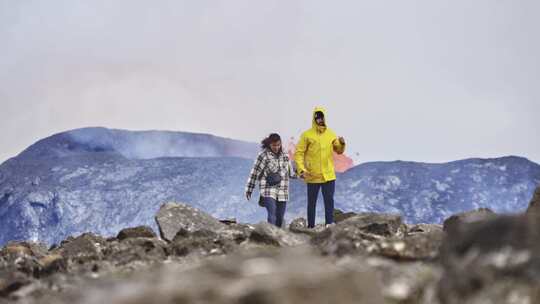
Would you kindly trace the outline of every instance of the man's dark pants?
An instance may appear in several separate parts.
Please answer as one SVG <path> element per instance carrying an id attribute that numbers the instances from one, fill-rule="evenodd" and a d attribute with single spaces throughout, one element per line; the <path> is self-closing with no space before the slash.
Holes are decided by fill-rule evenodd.
<path id="1" fill-rule="evenodd" d="M 323 183 L 308 183 L 307 186 L 308 204 L 307 208 L 308 224 L 308 228 L 313 228 L 315 225 L 316 205 L 319 191 L 322 187 L 322 192 L 324 201 L 325 211 L 325 220 L 326 224 L 331 224 L 335 221 L 333 220 L 334 202 L 335 180 Z"/>

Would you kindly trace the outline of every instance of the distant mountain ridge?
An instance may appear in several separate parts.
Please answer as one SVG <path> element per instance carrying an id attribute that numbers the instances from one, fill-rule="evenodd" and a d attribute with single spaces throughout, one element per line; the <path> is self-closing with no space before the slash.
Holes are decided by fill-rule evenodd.
<path id="1" fill-rule="evenodd" d="M 440 223 L 447 217 L 458 212 L 485 207 L 501 213 L 513 213 L 523 211 L 527 206 L 535 189 L 540 183 L 540 165 L 521 157 L 509 156 L 492 159 L 468 159 L 440 164 L 431 164 L 399 161 L 393 162 L 377 162 L 362 164 L 346 172 L 337 187 L 336 198 L 341 202 L 340 206 L 346 209 L 351 209 L 360 204 L 366 206 L 366 211 L 401 213 L 408 221 Z"/>
<path id="2" fill-rule="evenodd" d="M 32 145 L 19 154 L 18 159 L 61 157 L 88 153 L 103 152 L 116 153 L 130 159 L 149 159 L 163 157 L 236 157 L 253 158 L 258 151 L 258 146 L 253 143 L 219 137 L 207 134 L 166 131 L 133 131 L 110 129 L 99 127 L 90 127 L 59 133 L 41 140 Z"/>
<path id="3" fill-rule="evenodd" d="M 28 239 L 54 243 L 74 234 L 91 231 L 104 235 L 114 235 L 121 229 L 129 226 L 148 225 L 156 229 L 153 217 L 161 204 L 168 201 L 184 202 L 203 210 L 218 218 L 234 217 L 243 222 L 257 222 L 265 219 L 265 210 L 256 205 L 256 198 L 249 202 L 244 199 L 244 185 L 259 147 L 255 144 L 199 134 L 160 131 L 136 132 L 98 128 L 86 128 L 57 134 L 38 142 L 0 166 L 0 245 L 15 239 Z M 376 162 L 361 164 L 338 176 L 335 199 L 337 208 L 358 212 L 370 211 L 401 214 L 408 223 L 439 223 L 450 214 L 485 206 L 497 212 L 519 212 L 526 208 L 535 188 L 540 182 L 540 166 L 524 158 L 512 156 L 492 159 L 470 159 L 441 164 L 429 164 L 410 162 Z M 301 180 L 292 180 L 291 185 L 291 199 L 287 208 L 286 221 L 306 214 L 306 186 Z M 317 215 L 319 220 L 323 217 L 321 196 Z"/>

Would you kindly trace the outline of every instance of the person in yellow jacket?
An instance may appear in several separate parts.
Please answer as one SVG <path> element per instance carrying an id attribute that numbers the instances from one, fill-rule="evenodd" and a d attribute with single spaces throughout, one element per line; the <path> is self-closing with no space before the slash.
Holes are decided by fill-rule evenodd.
<path id="1" fill-rule="evenodd" d="M 335 184 L 336 177 L 333 160 L 333 152 L 340 154 L 344 153 L 345 149 L 345 141 L 343 137 L 337 137 L 333 130 L 328 128 L 326 111 L 321 107 L 316 107 L 313 112 L 312 119 L 312 128 L 304 132 L 301 136 L 296 148 L 295 155 L 295 159 L 298 175 L 304 179 L 307 184 L 307 195 L 308 203 L 307 208 L 308 228 L 313 228 L 315 225 L 316 205 L 319 191 L 322 188 L 325 210 L 325 224 L 328 225 L 333 223 L 334 200 Z"/>

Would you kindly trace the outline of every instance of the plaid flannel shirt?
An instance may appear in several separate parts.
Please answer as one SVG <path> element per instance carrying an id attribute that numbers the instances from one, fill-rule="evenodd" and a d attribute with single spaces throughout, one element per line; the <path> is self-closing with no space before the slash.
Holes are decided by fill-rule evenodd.
<path id="1" fill-rule="evenodd" d="M 259 153 L 255 161 L 247 182 L 245 192 L 250 195 L 252 194 L 258 180 L 259 185 L 260 195 L 264 197 L 270 197 L 278 201 L 283 201 L 285 202 L 289 200 L 289 178 L 295 178 L 296 176 L 292 168 L 287 154 L 283 152 L 277 155 L 267 149 L 265 149 Z M 273 186 L 266 185 L 266 176 L 272 172 L 279 172 L 282 178 L 280 184 Z"/>

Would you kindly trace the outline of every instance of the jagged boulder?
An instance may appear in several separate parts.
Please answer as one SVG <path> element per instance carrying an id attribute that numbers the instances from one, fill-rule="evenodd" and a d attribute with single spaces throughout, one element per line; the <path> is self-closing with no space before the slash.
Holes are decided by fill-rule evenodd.
<path id="1" fill-rule="evenodd" d="M 401 252 L 405 249 L 407 244 L 402 241 L 407 231 L 407 227 L 401 220 L 401 216 L 392 214 L 362 213 L 348 219 L 319 233 L 313 237 L 311 243 L 319 248 L 323 254 L 341 256 L 351 254 L 369 255 L 370 254 L 381 254 L 393 257 L 399 256 Z"/>
<path id="2" fill-rule="evenodd" d="M 46 255 L 48 250 L 46 244 L 32 242 L 28 242 L 22 241 L 24 242 L 10 242 L 2 249 L 1 254 L 17 253 L 22 253 L 39 258 L 40 258 Z"/>
<path id="3" fill-rule="evenodd" d="M 377 279 L 380 283 L 381 291 L 385 299 L 387 304 L 441 304 L 436 297 L 437 283 L 442 275 L 442 269 L 437 264 L 421 261 L 403 262 L 377 256 L 364 257 L 362 256 L 348 256 L 338 259 L 337 264 L 341 267 L 351 270 L 362 271 L 366 269 L 370 271 L 376 271 Z"/>
<path id="4" fill-rule="evenodd" d="M 177 203 L 169 203 L 162 205 L 155 217 L 159 230 L 162 239 L 171 242 L 178 232 L 182 229 L 192 232 L 199 230 L 205 230 L 218 231 L 226 228 L 226 225 L 222 223 L 208 214 L 200 210 L 185 204 Z"/>
<path id="5" fill-rule="evenodd" d="M 323 254 L 337 255 L 339 256 L 349 254 L 367 254 L 380 252 L 384 249 L 395 250 L 400 250 L 403 246 L 402 242 L 394 243 L 393 239 L 401 239 L 405 234 L 408 228 L 403 224 L 400 215 L 368 213 L 359 214 L 333 226 L 316 235 L 312 239 L 312 244 L 320 248 Z M 393 242 L 386 242 L 391 239 Z"/>
<path id="6" fill-rule="evenodd" d="M 439 254 L 439 249 L 443 242 L 445 234 L 440 225 L 435 225 L 419 224 L 411 227 L 405 234 L 399 233 L 386 237 L 376 237 L 373 235 L 364 235 L 364 239 L 359 244 L 371 255 L 377 255 L 401 261 L 435 260 Z"/>
<path id="7" fill-rule="evenodd" d="M 237 244 L 240 244 L 249 239 L 249 237 L 255 228 L 253 225 L 247 224 L 230 223 L 223 229 L 219 230 L 219 235 L 224 239 L 232 241 Z"/>
<path id="8" fill-rule="evenodd" d="M 342 226 L 352 226 L 360 230 L 365 233 L 387 237 L 391 236 L 402 235 L 406 232 L 406 227 L 403 223 L 400 215 L 392 214 L 363 213 L 350 218 L 342 222 Z"/>
<path id="9" fill-rule="evenodd" d="M 122 230 L 118 233 L 117 238 L 120 240 L 122 240 L 130 238 L 153 238 L 157 237 L 157 236 L 151 228 L 147 226 L 140 226 L 132 228 L 127 228 Z"/>
<path id="10" fill-rule="evenodd" d="M 257 224 L 251 234 L 249 239 L 251 242 L 268 245 L 280 247 L 285 246 L 297 246 L 308 242 L 308 238 L 304 235 L 294 234 L 283 229 L 277 227 L 266 222 L 262 222 Z"/>
<path id="11" fill-rule="evenodd" d="M 422 260 L 428 260 L 438 258 L 440 248 L 441 247 L 445 237 L 445 233 L 441 225 L 435 224 L 417 224 L 411 226 L 403 238 L 405 248 L 400 252 L 399 259 Z"/>
<path id="12" fill-rule="evenodd" d="M 38 262 L 41 267 L 40 272 L 40 276 L 45 276 L 60 272 L 64 272 L 68 270 L 67 259 L 59 254 L 49 254 L 39 259 Z"/>
<path id="13" fill-rule="evenodd" d="M 44 248 L 37 247 L 37 243 L 33 245 L 26 242 L 11 242 L 0 251 L 0 256 L 3 262 L 4 266 L 3 268 L 22 273 L 30 277 L 39 277 L 41 266 L 38 261 L 38 258 L 43 256 L 43 252 L 39 250 Z"/>
<path id="14" fill-rule="evenodd" d="M 439 295 L 443 303 L 447 304 L 462 303 L 472 303 L 476 299 L 491 299 L 493 303 L 508 303 L 509 297 L 521 297 L 523 291 L 526 296 L 524 300 L 532 304 L 530 294 L 540 281 L 540 227 L 536 221 L 529 220 L 526 216 L 498 216 L 491 219 L 464 224 L 460 229 L 450 229 L 441 249 L 441 262 L 445 273 L 439 284 Z"/>
<path id="15" fill-rule="evenodd" d="M 438 257 L 440 246 L 442 245 L 445 235 L 441 227 L 437 225 L 428 228 L 423 225 L 423 229 L 421 230 L 414 226 L 412 231 L 408 231 L 402 238 L 393 238 L 384 242 L 380 242 L 379 248 L 379 254 L 398 260 L 432 260 Z"/>
<path id="16" fill-rule="evenodd" d="M 225 238 L 218 233 L 208 230 L 200 230 L 191 232 L 182 228 L 174 238 L 169 246 L 171 254 L 178 256 L 197 255 L 201 256 L 216 255 L 220 255 L 232 252 L 236 245 L 236 244 L 233 240 Z"/>
<path id="17" fill-rule="evenodd" d="M 32 250 L 28 247 L 20 243 L 10 243 L 4 247 L 0 252 L 0 254 L 4 257 L 9 257 L 7 258 L 24 256 L 26 255 L 29 256 L 33 256 L 33 254 Z"/>
<path id="18" fill-rule="evenodd" d="M 32 282 L 32 278 L 21 272 L 17 271 L 13 271 L 4 269 L 0 269 L 0 301 L 6 297 Z"/>
<path id="19" fill-rule="evenodd" d="M 540 186 L 538 187 L 537 187 L 530 202 L 526 212 L 527 215 L 536 219 L 540 221 Z"/>
<path id="20" fill-rule="evenodd" d="M 293 232 L 301 231 L 305 229 L 307 229 L 307 220 L 304 218 L 297 218 L 293 220 L 292 220 L 289 226 L 289 230 Z"/>
<path id="21" fill-rule="evenodd" d="M 65 260 L 66 266 L 68 272 L 86 272 L 91 269 L 95 270 L 99 261 L 103 260 L 105 251 L 108 245 L 106 239 L 100 236 L 90 233 L 85 233 L 76 237 L 70 237 L 61 243 L 60 246 L 50 251 L 51 254 L 56 254 L 61 255 Z M 64 265 L 60 264 L 58 268 L 62 269 Z"/>
<path id="22" fill-rule="evenodd" d="M 307 220 L 304 218 L 296 218 L 290 223 L 289 227 L 289 231 L 299 234 L 304 234 L 312 237 L 320 233 L 325 230 L 325 226 L 321 224 L 316 225 L 314 228 L 308 228 L 307 225 Z"/>
<path id="23" fill-rule="evenodd" d="M 446 233 L 451 230 L 458 229 L 464 224 L 480 221 L 493 218 L 497 215 L 493 211 L 488 208 L 480 208 L 473 210 L 456 214 L 451 216 L 444 221 L 443 225 L 443 229 Z"/>
<path id="24" fill-rule="evenodd" d="M 36 279 L 40 277 L 42 267 L 38 261 L 37 256 L 41 257 L 43 252 L 41 250 L 42 248 L 35 244 L 24 242 L 10 242 L 0 250 L 0 302 L 2 302 L 2 298 L 6 297 L 10 298 L 23 287 L 30 284 Z"/>
<path id="25" fill-rule="evenodd" d="M 408 234 L 431 233 L 437 233 L 444 234 L 443 226 L 439 224 L 432 224 L 418 223 L 420 224 L 415 224 L 408 226 L 407 233 Z"/>
<path id="26" fill-rule="evenodd" d="M 344 212 L 339 209 L 335 208 L 333 214 L 335 223 L 339 223 L 349 218 L 353 217 L 357 215 L 357 213 L 351 212 Z"/>
<path id="27" fill-rule="evenodd" d="M 109 242 L 105 249 L 103 251 L 104 259 L 109 262 L 114 266 L 124 266 L 134 262 L 145 264 L 160 262 L 166 259 L 168 255 L 168 244 L 164 241 L 159 239 L 155 237 L 131 237 L 116 241 Z"/>

